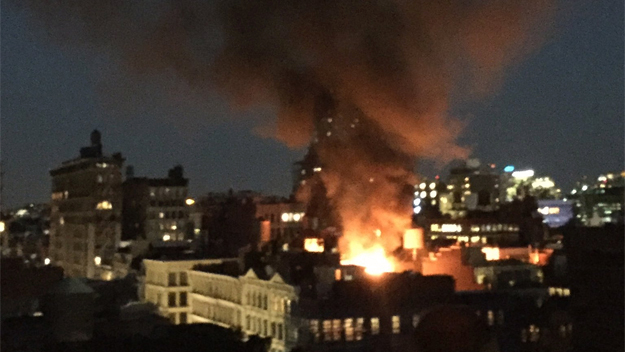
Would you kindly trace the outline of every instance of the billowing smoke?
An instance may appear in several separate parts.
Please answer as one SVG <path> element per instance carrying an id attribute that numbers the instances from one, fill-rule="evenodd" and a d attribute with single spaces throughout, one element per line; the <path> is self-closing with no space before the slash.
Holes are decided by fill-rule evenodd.
<path id="1" fill-rule="evenodd" d="M 101 0 L 28 0 L 23 2 L 53 38 L 61 43 L 80 44 L 105 50 L 120 58 L 124 68 L 133 73 L 148 74 L 172 72 L 199 91 L 216 90 L 226 96 L 235 107 L 271 106 L 278 113 L 273 135 L 291 147 L 305 146 L 313 140 L 323 168 L 320 175 L 342 222 L 347 242 L 367 247 L 376 228 L 391 236 L 386 250 L 399 243 L 395 236 L 409 225 L 411 210 L 410 198 L 414 161 L 418 157 L 432 158 L 443 162 L 467 156 L 468 150 L 454 143 L 464 124 L 448 115 L 451 96 L 482 96 L 501 85 L 504 70 L 542 44 L 555 8 L 552 0 L 503 1 L 499 0 L 304 0 L 239 0 L 212 2 L 196 0 L 149 1 Z"/>

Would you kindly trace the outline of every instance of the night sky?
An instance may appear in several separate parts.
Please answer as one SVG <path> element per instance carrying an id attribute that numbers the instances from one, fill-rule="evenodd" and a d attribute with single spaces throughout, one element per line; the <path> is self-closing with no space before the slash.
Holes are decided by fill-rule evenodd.
<path id="1" fill-rule="evenodd" d="M 101 130 L 105 153 L 122 152 L 138 176 L 163 177 L 169 168 L 178 163 L 184 166 L 193 195 L 229 189 L 249 189 L 286 195 L 291 189 L 291 164 L 303 155 L 304 150 L 291 150 L 271 138 L 264 138 L 254 131 L 260 120 L 271 118 L 272 110 L 232 112 L 222 98 L 196 95 L 173 77 L 164 76 L 147 78 L 142 81 L 127 78 L 117 70 L 115 61 L 105 55 L 53 44 L 28 18 L 29 14 L 2 2 L 1 140 L 4 177 L 4 205 L 10 207 L 30 202 L 43 202 L 49 200 L 50 178 L 48 171 L 64 161 L 78 156 L 79 148 L 88 144 L 90 131 L 96 128 Z M 537 175 L 549 175 L 566 191 L 583 175 L 596 176 L 602 172 L 623 170 L 624 161 L 623 2 L 618 0 L 585 3 L 559 16 L 557 29 L 547 44 L 508 72 L 504 86 L 494 95 L 479 101 L 456 101 L 451 114 L 468 121 L 459 143 L 473 147 L 473 156 L 502 168 L 507 164 L 535 168 Z M 421 164 L 420 173 L 425 175 L 446 174 L 426 162 Z"/>

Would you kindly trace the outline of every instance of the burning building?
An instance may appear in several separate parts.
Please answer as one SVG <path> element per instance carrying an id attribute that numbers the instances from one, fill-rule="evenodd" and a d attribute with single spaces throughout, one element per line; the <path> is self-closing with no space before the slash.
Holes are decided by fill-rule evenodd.
<path id="1" fill-rule="evenodd" d="M 403 232 L 410 224 L 415 158 L 431 158 L 442 163 L 469 155 L 467 150 L 454 142 L 465 124 L 449 115 L 452 94 L 482 97 L 501 84 L 504 70 L 541 44 L 555 8 L 549 0 L 536 0 L 504 4 L 498 1 L 404 2 L 391 0 L 375 2 L 279 1 L 250 1 L 237 0 L 222 2 L 181 1 L 162 3 L 112 5 L 108 0 L 84 3 L 30 1 L 24 2 L 57 39 L 74 43 L 87 39 L 92 46 L 110 50 L 113 57 L 119 57 L 126 73 L 145 75 L 171 72 L 199 94 L 212 88 L 221 93 L 237 108 L 272 107 L 276 118 L 260 128 L 291 147 L 300 147 L 312 142 L 317 163 L 313 163 L 313 174 L 319 168 L 316 186 L 299 193 L 312 205 L 320 192 L 319 217 L 342 230 L 341 250 L 346 261 L 363 263 L 359 257 L 385 257 L 400 245 Z"/>

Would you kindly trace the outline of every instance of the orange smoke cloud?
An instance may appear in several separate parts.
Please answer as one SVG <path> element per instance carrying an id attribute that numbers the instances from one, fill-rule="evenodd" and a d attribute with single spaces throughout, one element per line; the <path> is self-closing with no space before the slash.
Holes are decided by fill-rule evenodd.
<path id="1" fill-rule="evenodd" d="M 56 39 L 94 44 L 120 57 L 126 68 L 135 73 L 173 72 L 198 90 L 215 89 L 225 95 L 237 107 L 270 106 L 278 113 L 272 135 L 291 147 L 303 146 L 316 138 L 315 148 L 324 171 L 319 176 L 342 223 L 345 243 L 356 243 L 363 248 L 380 244 L 388 251 L 400 244 L 399 237 L 410 224 L 413 167 L 417 157 L 435 158 L 444 162 L 468 156 L 468 150 L 455 143 L 464 123 L 448 115 L 452 91 L 486 94 L 501 83 L 504 71 L 543 42 L 555 7 L 555 0 L 530 0 L 515 2 L 485 1 L 323 0 L 227 0 L 216 3 L 194 0 L 135 2 L 102 0 L 82 1 L 59 0 L 55 1 L 25 0 L 20 5 L 27 4 Z M 333 119 L 337 127 L 333 136 L 318 136 L 324 119 Z M 382 229 L 381 238 L 372 235 L 376 229 Z"/>

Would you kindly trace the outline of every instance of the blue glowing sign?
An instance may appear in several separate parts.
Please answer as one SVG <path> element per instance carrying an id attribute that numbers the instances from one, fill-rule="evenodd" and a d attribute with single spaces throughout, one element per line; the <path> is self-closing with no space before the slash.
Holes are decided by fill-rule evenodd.
<path id="1" fill-rule="evenodd" d="M 513 172 L 515 169 L 515 167 L 511 165 L 509 165 L 504 168 L 504 172 Z"/>

